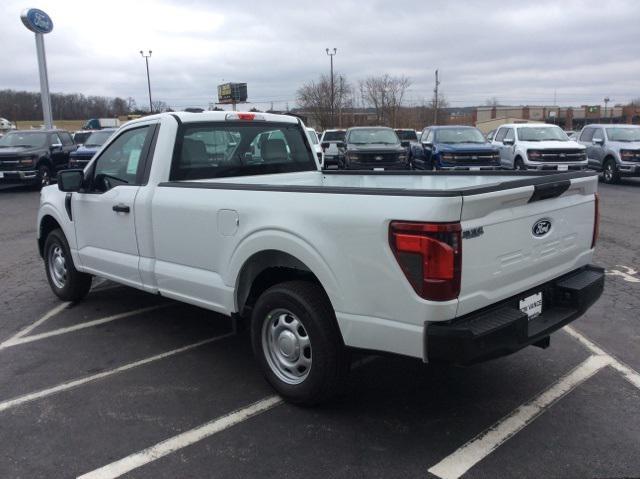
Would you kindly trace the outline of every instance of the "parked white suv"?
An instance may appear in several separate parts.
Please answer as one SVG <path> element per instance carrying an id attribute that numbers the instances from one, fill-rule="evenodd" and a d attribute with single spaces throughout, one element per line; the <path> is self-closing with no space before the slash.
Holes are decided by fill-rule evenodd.
<path id="1" fill-rule="evenodd" d="M 492 144 L 500 148 L 501 164 L 504 168 L 523 170 L 531 169 L 538 170 L 582 170 L 587 168 L 586 148 L 575 141 L 570 140 L 564 131 L 558 126 L 541 123 L 530 123 L 526 124 L 505 124 L 498 129 L 493 137 Z"/>

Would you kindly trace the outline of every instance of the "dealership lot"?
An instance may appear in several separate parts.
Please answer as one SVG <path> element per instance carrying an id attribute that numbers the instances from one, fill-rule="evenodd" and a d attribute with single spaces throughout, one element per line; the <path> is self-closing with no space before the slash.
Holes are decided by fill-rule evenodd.
<path id="1" fill-rule="evenodd" d="M 548 350 L 529 348 L 513 356 L 469 368 L 429 367 L 413 359 L 356 355 L 348 395 L 327 407 L 306 410 L 281 403 L 263 379 L 253 362 L 248 336 L 228 319 L 206 311 L 105 282 L 96 282 L 94 290 L 82 304 L 62 305 L 49 290 L 36 249 L 34 227 L 39 193 L 24 189 L 0 190 L 3 218 L 0 233 L 0 282 L 0 477 L 112 477 L 125 472 L 130 477 L 530 477 L 627 477 L 640 475 L 640 375 L 640 326 L 637 313 L 640 307 L 640 212 L 633 208 L 640 193 L 640 181 L 628 179 L 618 186 L 600 185 L 602 200 L 601 234 L 595 261 L 610 272 L 604 296 L 569 332 L 556 333 Z"/>

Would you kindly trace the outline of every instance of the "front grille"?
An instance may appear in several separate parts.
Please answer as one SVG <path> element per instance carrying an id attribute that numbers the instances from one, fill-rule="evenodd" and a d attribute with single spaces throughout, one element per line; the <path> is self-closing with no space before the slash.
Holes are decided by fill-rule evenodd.
<path id="1" fill-rule="evenodd" d="M 550 162 L 561 162 L 584 161 L 586 158 L 584 150 L 566 150 L 560 149 L 558 150 L 529 150 L 532 151 L 540 151 L 541 155 L 533 157 L 529 154 L 529 161 Z"/>
<path id="2" fill-rule="evenodd" d="M 0 171 L 13 171 L 17 169 L 20 165 L 19 160 L 18 158 L 4 158 L 0 159 Z"/>
<path id="3" fill-rule="evenodd" d="M 394 163 L 398 161 L 398 153 L 366 153 L 364 154 L 358 154 L 359 162 L 366 163 L 380 163 L 389 162 Z"/>
<path id="4" fill-rule="evenodd" d="M 476 166 L 497 164 L 499 161 L 499 156 L 496 155 L 495 157 L 493 153 L 484 153 L 464 152 L 466 153 L 443 154 L 443 161 L 447 163 L 452 162 L 457 163 L 455 164 Z"/>

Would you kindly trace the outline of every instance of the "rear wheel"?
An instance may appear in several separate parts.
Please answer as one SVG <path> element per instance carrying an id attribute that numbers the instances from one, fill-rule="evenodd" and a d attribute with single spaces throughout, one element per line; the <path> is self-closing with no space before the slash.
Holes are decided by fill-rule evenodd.
<path id="1" fill-rule="evenodd" d="M 612 158 L 608 158 L 605 162 L 603 166 L 603 171 L 602 178 L 605 183 L 612 184 L 619 182 L 620 176 L 615 160 Z"/>
<path id="2" fill-rule="evenodd" d="M 313 405 L 329 400 L 343 390 L 349 367 L 349 356 L 343 344 L 331 304 L 320 286 L 306 281 L 290 281 L 273 286 L 264 292 L 257 301 L 252 314 L 251 335 L 254 354 L 265 376 L 274 389 L 289 402 L 306 405 Z"/>
<path id="3" fill-rule="evenodd" d="M 90 289 L 92 279 L 91 275 L 77 271 L 72 259 L 67 241 L 63 233 L 60 229 L 55 229 L 49 233 L 45 242 L 44 253 L 45 266 L 48 281 L 53 292 L 61 299 L 67 301 L 77 301 L 85 297 L 88 293 Z"/>

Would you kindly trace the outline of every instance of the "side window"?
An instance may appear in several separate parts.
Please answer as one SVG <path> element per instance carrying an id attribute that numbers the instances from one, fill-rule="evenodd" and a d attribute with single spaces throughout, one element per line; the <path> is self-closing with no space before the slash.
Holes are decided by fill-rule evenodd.
<path id="1" fill-rule="evenodd" d="M 429 143 L 433 143 L 434 142 L 435 134 L 434 130 L 428 130 L 428 131 L 425 142 Z"/>
<path id="2" fill-rule="evenodd" d="M 507 132 L 507 129 L 505 128 L 500 128 L 495 136 L 494 141 L 501 142 L 503 141 Z"/>
<path id="3" fill-rule="evenodd" d="M 581 134 L 580 139 L 578 139 L 582 142 L 591 142 L 595 131 L 595 129 L 591 128 L 585 128 Z"/>
<path id="4" fill-rule="evenodd" d="M 131 184 L 136 184 L 136 179 L 141 156 L 148 136 L 150 135 L 151 127 L 146 126 L 126 131 L 113 141 L 102 153 L 96 161 L 93 179 L 93 188 L 97 191 L 106 191 L 118 185 Z"/>
<path id="5" fill-rule="evenodd" d="M 50 146 L 53 146 L 57 144 L 61 145 L 62 143 L 62 141 L 60 137 L 57 133 L 52 133 L 50 137 Z"/>
<path id="6" fill-rule="evenodd" d="M 604 140 L 604 133 L 602 129 L 603 128 L 598 128 L 594 130 L 593 139 L 594 140 Z"/>
<path id="7" fill-rule="evenodd" d="M 70 146 L 74 144 L 72 139 L 69 133 L 65 132 L 64 132 L 60 134 L 60 136 L 62 140 L 62 144 L 65 146 Z"/>
<path id="8" fill-rule="evenodd" d="M 507 130 L 506 128 L 506 133 L 504 137 L 505 140 L 515 140 L 514 131 L 514 129 L 512 128 L 508 128 Z"/>

